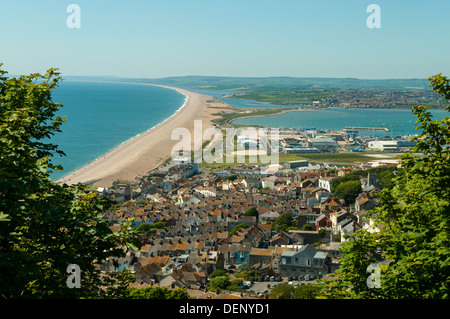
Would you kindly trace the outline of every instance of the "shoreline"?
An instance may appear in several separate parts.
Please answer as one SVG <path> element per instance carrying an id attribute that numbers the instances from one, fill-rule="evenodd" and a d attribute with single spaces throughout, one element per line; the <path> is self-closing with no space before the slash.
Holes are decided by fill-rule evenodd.
<path id="1" fill-rule="evenodd" d="M 193 135 L 194 125 L 194 120 L 202 120 L 203 129 L 212 126 L 212 120 L 217 117 L 211 114 L 216 112 L 214 108 L 215 104 L 232 109 L 229 105 L 211 96 L 187 90 L 169 86 L 145 83 L 127 82 L 113 82 L 138 85 L 151 85 L 175 90 L 186 97 L 182 106 L 168 118 L 154 126 L 117 146 L 93 161 L 67 174 L 55 181 L 57 183 L 72 185 L 80 182 L 98 187 L 108 187 L 112 186 L 113 181 L 120 180 L 132 181 L 147 174 L 151 170 L 155 169 L 165 162 L 171 156 L 171 150 L 178 140 L 171 140 L 171 132 L 177 128 L 187 128 Z"/>

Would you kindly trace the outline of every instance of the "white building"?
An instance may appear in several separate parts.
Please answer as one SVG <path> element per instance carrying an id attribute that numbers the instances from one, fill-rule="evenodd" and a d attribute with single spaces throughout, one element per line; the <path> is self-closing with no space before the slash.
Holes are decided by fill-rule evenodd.
<path id="1" fill-rule="evenodd" d="M 375 149 L 381 151 L 398 151 L 399 149 L 397 141 L 370 141 L 368 144 L 368 148 L 371 149 Z"/>
<path id="2" fill-rule="evenodd" d="M 334 177 L 324 177 L 319 179 L 319 187 L 325 189 L 329 192 L 331 192 L 331 185 L 330 183 L 333 178 Z"/>

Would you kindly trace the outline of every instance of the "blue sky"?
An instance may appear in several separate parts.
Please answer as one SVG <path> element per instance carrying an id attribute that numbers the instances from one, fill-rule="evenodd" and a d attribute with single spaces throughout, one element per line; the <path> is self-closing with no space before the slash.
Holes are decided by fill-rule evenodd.
<path id="1" fill-rule="evenodd" d="M 16 0 L 12 1 L 0 0 L 0 61 L 11 74 L 25 74 L 44 71 L 50 67 L 58 67 L 64 75 L 106 75 L 150 78 L 189 75 L 242 76 L 352 77 L 369 79 L 390 78 L 423 78 L 440 72 L 450 76 L 450 51 L 449 30 L 450 0 L 277 0 L 136 0 L 124 1 L 102 0 Z M 367 6 L 373 3 L 381 7 L 381 29 L 371 29 L 366 26 Z M 68 4 L 78 4 L 81 10 L 81 28 L 69 29 L 66 24 Z"/>

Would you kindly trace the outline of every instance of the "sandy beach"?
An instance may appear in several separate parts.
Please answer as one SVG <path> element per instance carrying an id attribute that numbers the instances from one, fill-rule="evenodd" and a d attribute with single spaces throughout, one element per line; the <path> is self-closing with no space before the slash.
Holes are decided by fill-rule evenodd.
<path id="1" fill-rule="evenodd" d="M 231 110 L 231 106 L 210 96 L 182 89 L 160 85 L 155 85 L 158 86 L 173 89 L 187 96 L 187 99 L 183 107 L 175 114 L 164 122 L 126 142 L 100 157 L 96 160 L 56 181 L 57 183 L 76 184 L 80 182 L 98 187 L 110 187 L 116 179 L 132 181 L 137 177 L 146 175 L 150 171 L 158 167 L 170 156 L 172 147 L 180 141 L 175 140 L 171 140 L 172 131 L 177 128 L 188 128 L 193 135 L 194 124 L 194 120 L 202 120 L 203 131 L 212 126 L 212 119 L 216 118 L 212 114 L 221 112 L 221 108 L 225 108 Z M 141 85 L 151 85 L 149 84 L 138 84 Z"/>

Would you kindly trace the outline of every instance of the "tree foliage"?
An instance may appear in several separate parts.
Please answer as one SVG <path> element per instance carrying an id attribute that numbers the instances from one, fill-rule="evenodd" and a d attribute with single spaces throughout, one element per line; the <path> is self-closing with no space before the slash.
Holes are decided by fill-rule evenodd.
<path id="1" fill-rule="evenodd" d="M 286 211 L 276 218 L 273 223 L 273 230 L 276 232 L 284 231 L 288 231 L 289 228 L 297 226 L 294 221 L 293 218 L 293 213 L 290 211 Z"/>
<path id="2" fill-rule="evenodd" d="M 51 93 L 62 80 L 56 68 L 48 70 L 45 75 L 35 74 L 11 78 L 6 77 L 7 72 L 0 69 L 0 214 L 2 218 L 0 224 L 0 298 L 40 298 L 55 297 L 59 298 L 98 297 L 118 297 L 124 284 L 130 281 L 130 274 L 102 274 L 96 265 L 109 257 L 122 257 L 127 250 L 139 243 L 129 224 L 124 224 L 119 231 L 112 231 L 109 224 L 101 219 L 101 212 L 109 208 L 111 203 L 88 192 L 83 185 L 70 187 L 52 182 L 48 172 L 62 167 L 51 164 L 51 158 L 55 155 L 65 155 L 57 146 L 49 142 L 49 138 L 56 132 L 60 132 L 65 118 L 56 115 L 57 111 L 62 105 L 52 101 Z M 68 275 L 66 271 L 69 264 L 77 264 L 81 270 L 81 289 L 68 289 L 66 282 Z"/>
<path id="3" fill-rule="evenodd" d="M 192 299 L 187 292 L 187 290 L 183 288 L 169 289 L 165 287 L 148 287 L 144 288 L 128 288 L 124 297 L 124 298 L 129 299 Z"/>
<path id="4" fill-rule="evenodd" d="M 379 232 L 371 233 L 361 230 L 352 235 L 349 241 L 341 245 L 344 255 L 340 269 L 336 272 L 337 278 L 326 282 L 326 288 L 320 293 L 327 298 L 449 298 L 450 264 L 449 234 L 450 230 L 450 154 L 448 146 L 450 142 L 450 120 L 448 116 L 441 120 L 434 120 L 426 106 L 413 106 L 412 111 L 417 118 L 417 129 L 422 130 L 421 134 L 411 139 L 417 141 L 417 145 L 401 157 L 403 173 L 394 178 L 394 186 L 390 189 L 384 189 L 379 194 L 382 205 L 373 211 L 370 217 L 380 228 Z M 450 99 L 450 86 L 448 78 L 439 74 L 428 78 L 434 90 L 446 100 Z M 370 288 L 366 284 L 370 273 L 366 270 L 371 263 L 378 264 L 380 271 L 380 285 Z M 379 266 L 375 253 L 379 248 L 387 262 Z M 445 110 L 450 111 L 448 105 Z"/>
<path id="5" fill-rule="evenodd" d="M 245 223 L 241 223 L 239 224 L 234 227 L 233 228 L 229 233 L 230 238 L 231 237 L 235 235 L 234 234 L 242 228 L 246 229 L 246 228 L 250 227 Z"/>
<path id="6" fill-rule="evenodd" d="M 250 208 L 246 210 L 243 214 L 245 216 L 255 216 L 258 221 L 258 219 L 259 213 L 256 207 L 250 207 Z"/>
<path id="7" fill-rule="evenodd" d="M 362 191 L 361 184 L 359 180 L 354 180 L 356 181 L 347 181 L 340 184 L 335 188 L 334 193 L 338 198 L 343 199 L 344 199 L 346 204 L 349 205 L 354 203 L 357 197 Z"/>
<path id="8" fill-rule="evenodd" d="M 321 286 L 317 284 L 300 285 L 296 287 L 287 283 L 277 284 L 274 288 L 272 288 L 269 294 L 269 299 L 314 299 L 320 294 Z"/>
<path id="9" fill-rule="evenodd" d="M 212 278 L 209 283 L 210 289 L 212 291 L 216 290 L 217 288 L 222 289 L 226 289 L 229 285 L 230 287 L 231 283 L 227 276 L 218 276 L 213 278 Z"/>

